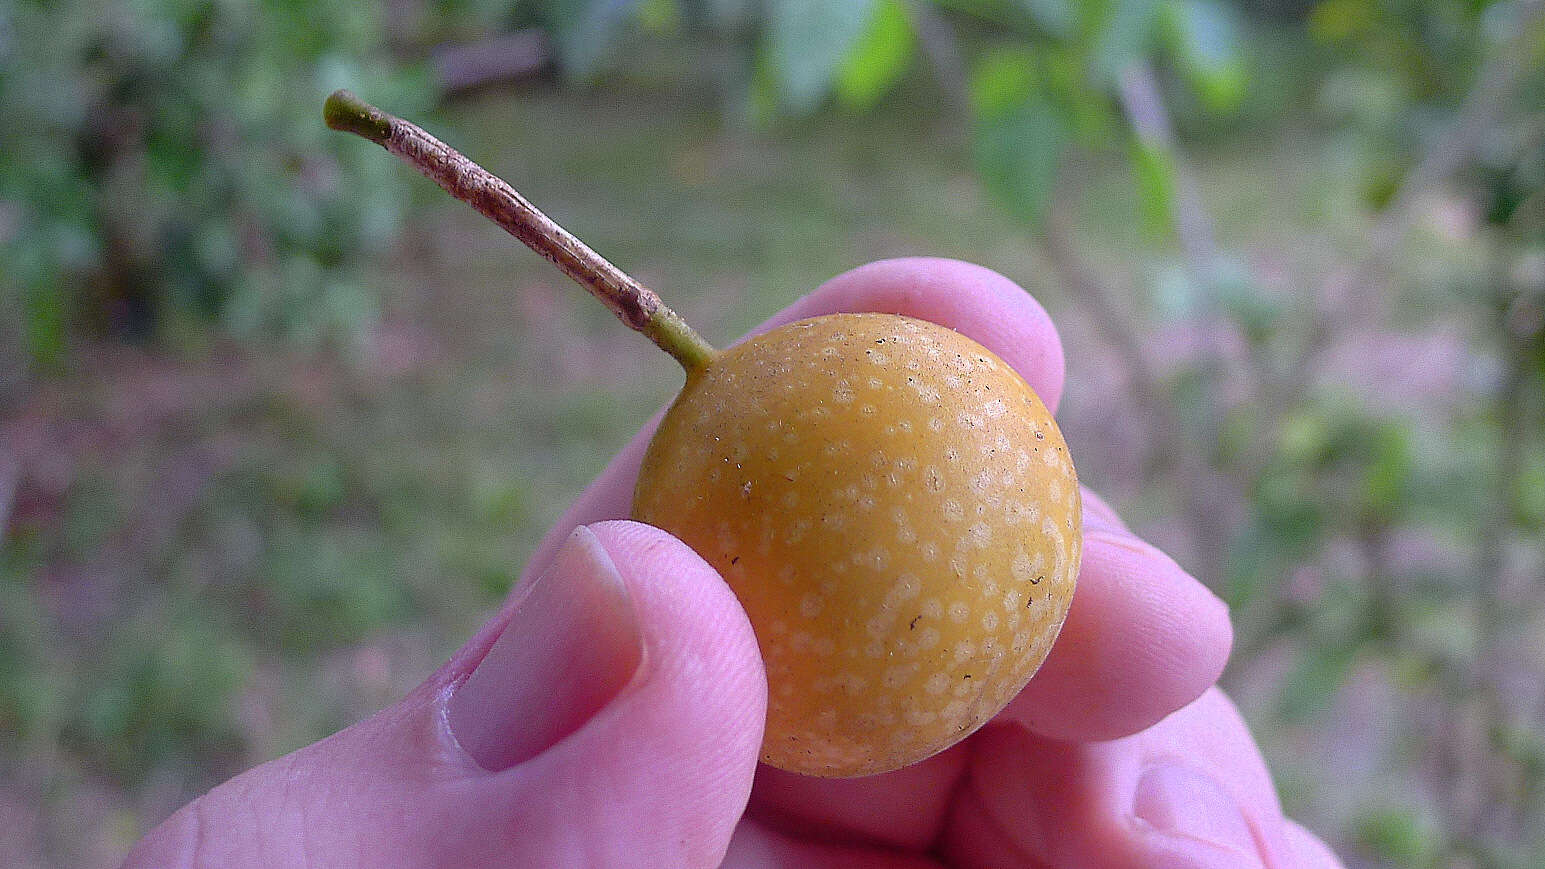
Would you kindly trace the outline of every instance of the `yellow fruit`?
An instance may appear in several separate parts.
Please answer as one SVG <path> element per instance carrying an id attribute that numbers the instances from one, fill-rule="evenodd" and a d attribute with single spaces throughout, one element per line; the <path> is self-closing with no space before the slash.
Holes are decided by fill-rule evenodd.
<path id="1" fill-rule="evenodd" d="M 858 776 L 890 771 L 940 752 L 980 727 L 1021 690 L 1046 656 L 1071 603 L 1081 544 L 1080 500 L 1075 471 L 1054 418 L 1020 375 L 976 342 L 936 324 L 885 314 L 838 314 L 789 324 L 723 352 L 689 376 L 647 451 L 636 489 L 633 516 L 677 535 L 720 572 L 745 606 L 766 662 L 770 692 L 763 760 L 786 770 L 821 776 Z"/>

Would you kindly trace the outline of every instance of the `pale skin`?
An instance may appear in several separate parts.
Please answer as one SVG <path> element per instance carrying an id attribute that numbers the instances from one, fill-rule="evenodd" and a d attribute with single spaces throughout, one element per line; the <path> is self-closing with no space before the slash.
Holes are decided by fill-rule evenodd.
<path id="1" fill-rule="evenodd" d="M 750 624 L 720 577 L 685 546 L 657 529 L 623 520 L 651 423 L 624 449 L 543 541 L 505 605 L 456 655 L 402 701 L 330 738 L 242 774 L 180 810 L 138 843 L 125 865 L 253 867 L 587 866 L 732 867 L 1251 867 L 1318 869 L 1342 865 L 1319 839 L 1284 817 L 1261 754 L 1232 704 L 1215 685 L 1233 640 L 1226 606 L 1165 555 L 1132 534 L 1103 500 L 1086 492 L 1084 561 L 1068 622 L 1040 673 L 996 720 L 954 748 L 900 771 L 864 779 L 808 779 L 757 764 L 768 687 Z M 939 322 L 969 335 L 1015 366 L 1052 409 L 1063 393 L 1063 351 L 1049 316 L 1031 296 L 994 272 L 954 261 L 913 259 L 874 263 L 832 279 L 761 328 L 834 311 L 887 311 Z"/>

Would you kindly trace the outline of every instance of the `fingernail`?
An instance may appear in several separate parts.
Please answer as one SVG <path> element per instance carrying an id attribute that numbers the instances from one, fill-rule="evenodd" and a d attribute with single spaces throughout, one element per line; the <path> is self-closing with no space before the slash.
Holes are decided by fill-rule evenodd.
<path id="1" fill-rule="evenodd" d="M 1214 778 L 1192 767 L 1176 763 L 1161 763 L 1146 770 L 1138 782 L 1134 803 L 1134 815 L 1162 833 L 1203 843 L 1237 854 L 1240 858 L 1239 867 L 1260 865 L 1259 849 L 1252 831 L 1237 802 Z"/>
<path id="2" fill-rule="evenodd" d="M 484 768 L 497 772 L 536 756 L 581 727 L 620 692 L 638 670 L 644 652 L 635 608 L 614 562 L 594 533 L 581 525 L 560 548 L 550 569 L 535 579 L 515 608 L 508 625 L 480 664 L 453 694 L 447 711 L 451 730 L 465 751 Z"/>

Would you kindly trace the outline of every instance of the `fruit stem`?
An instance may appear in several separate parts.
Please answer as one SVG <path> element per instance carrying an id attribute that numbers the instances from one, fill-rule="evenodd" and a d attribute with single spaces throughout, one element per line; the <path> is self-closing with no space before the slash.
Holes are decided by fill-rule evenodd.
<path id="1" fill-rule="evenodd" d="M 611 309 L 624 324 L 641 333 L 678 361 L 689 375 L 705 366 L 718 352 L 648 288 L 617 268 L 536 208 L 507 183 L 414 124 L 383 111 L 343 89 L 328 96 L 323 109 L 327 125 L 336 130 L 353 133 L 374 142 L 409 163 L 457 199 L 463 201 L 553 263 Z"/>

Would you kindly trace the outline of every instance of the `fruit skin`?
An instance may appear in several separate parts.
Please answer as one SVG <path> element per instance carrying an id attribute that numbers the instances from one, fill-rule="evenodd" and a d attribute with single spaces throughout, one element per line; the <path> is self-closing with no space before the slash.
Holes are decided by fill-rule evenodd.
<path id="1" fill-rule="evenodd" d="M 1045 658 L 1071 604 L 1081 548 L 1080 499 L 1075 471 L 1054 418 L 1018 373 L 979 344 L 937 324 L 886 314 L 835 314 L 786 325 L 725 351 L 705 367 L 692 371 L 646 452 L 635 492 L 633 516 L 677 535 L 720 572 L 746 609 L 766 662 L 770 696 L 763 760 L 782 769 L 818 776 L 862 776 L 894 770 L 946 749 L 984 724 L 1021 690 Z"/>

